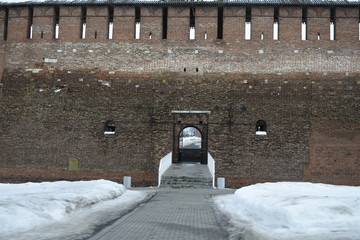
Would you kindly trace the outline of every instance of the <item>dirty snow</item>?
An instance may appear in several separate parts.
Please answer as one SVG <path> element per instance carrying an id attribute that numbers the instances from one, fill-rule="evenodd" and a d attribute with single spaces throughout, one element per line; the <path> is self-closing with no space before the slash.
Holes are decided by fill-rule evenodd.
<path id="1" fill-rule="evenodd" d="M 341 186 L 322 184 L 286 182 L 280 182 L 278 183 L 271 183 L 257 184 L 238 189 L 235 194 L 218 197 L 215 200 L 220 210 L 224 212 L 230 219 L 233 226 L 232 233 L 233 239 L 251 240 L 345 240 L 360 240 L 360 187 Z"/>
<path id="2" fill-rule="evenodd" d="M 111 181 L 101 180 L 70 182 L 65 181 L 53 182 L 14 184 L 0 184 L 0 235 L 2 240 L 7 240 L 14 239 L 18 240 L 65 239 L 69 240 L 91 235 L 95 231 L 97 227 L 109 221 L 119 217 L 130 208 L 134 206 L 147 196 L 144 192 L 126 190 L 124 186 Z"/>

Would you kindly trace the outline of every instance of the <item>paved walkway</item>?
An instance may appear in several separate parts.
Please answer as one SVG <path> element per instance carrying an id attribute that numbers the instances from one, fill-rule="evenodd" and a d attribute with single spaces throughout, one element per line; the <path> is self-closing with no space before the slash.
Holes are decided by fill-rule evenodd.
<path id="1" fill-rule="evenodd" d="M 119 219 L 111 225 L 105 228 L 89 239 L 92 240 L 118 240 L 122 239 L 131 240 L 199 240 L 217 240 L 228 239 L 227 233 L 221 226 L 222 222 L 213 205 L 211 198 L 213 196 L 223 194 L 232 194 L 234 190 L 196 189 L 174 189 L 160 188 L 155 190 L 154 196 L 148 201 L 140 205 L 132 211 Z"/>

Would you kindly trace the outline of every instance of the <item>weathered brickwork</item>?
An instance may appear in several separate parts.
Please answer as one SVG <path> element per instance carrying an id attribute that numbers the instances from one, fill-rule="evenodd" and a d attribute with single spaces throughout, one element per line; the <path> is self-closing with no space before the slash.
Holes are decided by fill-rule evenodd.
<path id="1" fill-rule="evenodd" d="M 360 75 L 359 8 L 336 8 L 336 41 L 330 41 L 330 7 L 307 7 L 308 41 L 301 41 L 302 7 L 279 7 L 279 40 L 273 40 L 274 7 L 258 6 L 251 7 L 251 40 L 245 40 L 246 6 L 223 6 L 223 39 L 218 39 L 218 10 L 217 6 L 195 7 L 195 40 L 189 40 L 190 6 L 167 6 L 167 37 L 163 40 L 163 6 L 140 6 L 140 39 L 135 39 L 135 6 L 113 6 L 113 38 L 109 39 L 109 10 L 108 6 L 59 6 L 59 39 L 55 39 L 55 8 L 51 6 L 33 6 L 33 25 L 32 40 L 28 37 L 29 7 L 9 7 L 7 40 L 1 40 L 0 53 L 0 132 L 0 181 L 7 182 L 105 178 L 121 182 L 122 176 L 132 176 L 135 186 L 156 186 L 159 160 L 173 149 L 174 119 L 171 110 L 198 110 L 211 111 L 207 124 L 208 150 L 216 161 L 216 177 L 225 177 L 228 188 L 266 181 L 308 181 L 356 185 L 360 184 Z M 257 120 L 267 121 L 266 136 L 255 135 Z M 107 120 L 115 121 L 117 134 L 104 134 Z M 84 7 L 86 7 L 86 38 L 81 40 Z M 5 8 L 0 13 L 0 31 L 5 32 Z M 73 159 L 78 160 L 78 170 L 69 170 L 69 162 Z"/>

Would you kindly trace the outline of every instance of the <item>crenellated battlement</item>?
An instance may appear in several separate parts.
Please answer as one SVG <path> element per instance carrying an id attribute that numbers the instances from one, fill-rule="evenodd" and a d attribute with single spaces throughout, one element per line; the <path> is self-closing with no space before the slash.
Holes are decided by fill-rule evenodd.
<path id="1" fill-rule="evenodd" d="M 316 44 L 320 41 L 359 42 L 359 6 L 260 6 L 256 5 L 252 6 L 156 6 L 128 5 L 122 6 L 112 5 L 106 6 L 102 5 L 98 6 L 85 5 L 79 6 L 68 6 L 64 5 L 44 6 L 3 6 L 0 10 L 0 39 L 9 42 L 24 42 L 29 40 L 48 41 L 98 42 L 107 40 L 110 42 L 127 41 L 131 42 L 169 40 L 176 41 L 192 40 L 192 44 L 205 41 L 222 41 L 227 42 L 250 41 L 274 41 L 289 42 L 312 41 Z"/>

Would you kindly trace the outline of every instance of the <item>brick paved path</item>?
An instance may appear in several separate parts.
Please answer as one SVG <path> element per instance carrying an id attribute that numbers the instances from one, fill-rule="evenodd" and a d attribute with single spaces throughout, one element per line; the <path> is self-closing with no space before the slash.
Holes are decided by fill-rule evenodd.
<path id="1" fill-rule="evenodd" d="M 217 240 L 228 239 L 227 232 L 221 226 L 220 216 L 215 213 L 215 209 L 211 200 L 211 196 L 222 194 L 230 194 L 234 192 L 233 190 L 195 189 L 171 189 L 161 188 L 156 190 L 155 196 L 147 202 L 140 205 L 132 211 L 118 220 L 116 222 L 100 231 L 89 240 L 117 240 L 121 239 L 132 240 L 181 240 L 195 240 L 212 239 Z"/>

